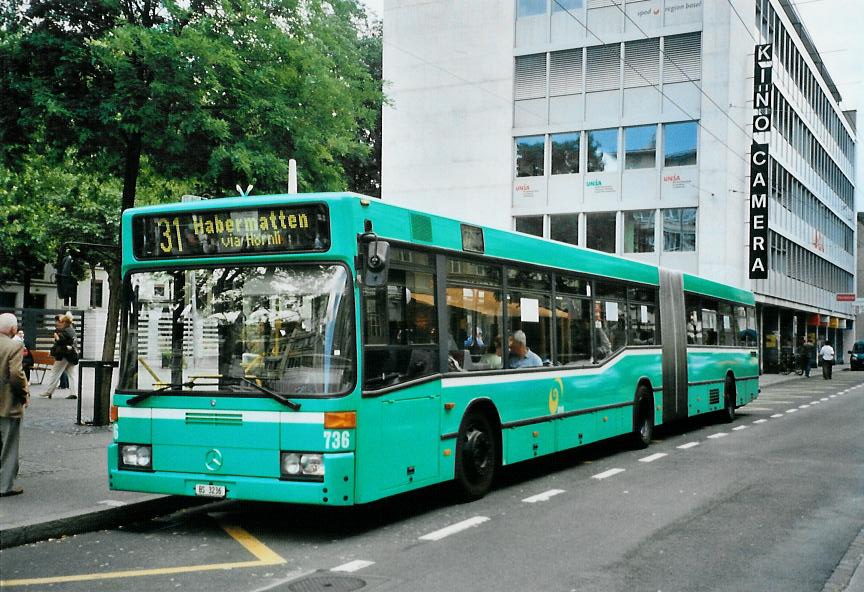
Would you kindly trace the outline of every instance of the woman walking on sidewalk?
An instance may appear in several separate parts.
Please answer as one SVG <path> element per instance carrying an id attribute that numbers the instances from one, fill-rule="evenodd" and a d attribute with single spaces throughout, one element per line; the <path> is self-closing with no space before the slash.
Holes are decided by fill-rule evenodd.
<path id="1" fill-rule="evenodd" d="M 75 371 L 79 358 L 77 346 L 77 336 L 72 323 L 72 315 L 68 313 L 59 318 L 55 335 L 55 342 L 50 354 L 57 360 L 52 367 L 47 389 L 41 396 L 51 399 L 57 387 L 64 372 L 68 372 L 69 384 L 72 393 L 66 397 L 70 399 L 75 399 Z"/>

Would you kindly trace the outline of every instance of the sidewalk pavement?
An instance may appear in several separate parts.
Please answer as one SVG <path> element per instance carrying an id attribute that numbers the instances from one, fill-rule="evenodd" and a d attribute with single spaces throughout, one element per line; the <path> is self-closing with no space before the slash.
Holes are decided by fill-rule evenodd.
<path id="1" fill-rule="evenodd" d="M 24 494 L 0 499 L 0 549 L 51 538 L 110 527 L 121 523 L 167 512 L 196 503 L 194 498 L 162 496 L 109 490 L 107 482 L 107 447 L 112 439 L 112 426 L 76 425 L 77 401 L 64 399 L 71 391 L 58 389 L 51 400 L 38 396 L 45 391 L 45 386 L 33 385 L 31 389 L 31 405 L 26 411 L 22 425 L 20 471 L 16 486 L 24 487 Z M 85 370 L 82 406 L 82 422 L 92 421 L 93 399 L 92 371 Z M 790 381 L 807 379 L 793 375 L 764 375 L 759 379 L 762 388 Z M 816 368 L 810 380 L 821 380 L 821 372 Z M 834 371 L 843 371 L 846 366 L 837 366 Z"/>
<path id="2" fill-rule="evenodd" d="M 25 412 L 21 432 L 19 476 L 14 485 L 24 488 L 24 494 L 0 499 L 0 549 L 45 539 L 105 528 L 145 516 L 171 511 L 189 503 L 188 499 L 109 490 L 107 475 L 107 447 L 112 439 L 112 426 L 76 425 L 77 401 L 64 398 L 72 391 L 58 389 L 51 400 L 38 396 L 45 391 L 45 386 L 31 385 L 31 405 Z M 92 421 L 93 401 L 92 370 L 85 369 L 82 408 L 82 421 Z"/>

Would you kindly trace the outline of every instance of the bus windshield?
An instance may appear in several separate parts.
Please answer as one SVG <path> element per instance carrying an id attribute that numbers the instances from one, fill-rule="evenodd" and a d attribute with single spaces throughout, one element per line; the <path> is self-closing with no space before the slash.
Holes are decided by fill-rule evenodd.
<path id="1" fill-rule="evenodd" d="M 119 389 L 161 391 L 191 390 L 195 392 L 241 393 L 256 396 L 255 384 L 285 395 L 333 395 L 346 393 L 355 384 L 356 362 L 350 276 L 346 267 L 336 264 L 298 264 L 289 266 L 252 266 L 162 270 L 131 273 L 126 280 L 126 309 L 124 321 L 123 364 Z"/>

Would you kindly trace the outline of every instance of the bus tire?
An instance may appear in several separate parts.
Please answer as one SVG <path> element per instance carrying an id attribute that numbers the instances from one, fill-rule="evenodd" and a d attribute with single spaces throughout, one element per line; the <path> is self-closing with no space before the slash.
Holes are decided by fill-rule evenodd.
<path id="1" fill-rule="evenodd" d="M 463 419 L 458 436 L 456 452 L 455 482 L 459 496 L 467 502 L 482 498 L 491 488 L 499 461 L 498 439 L 494 432 L 493 423 L 485 413 L 473 410 L 467 413 Z"/>
<path id="2" fill-rule="evenodd" d="M 732 375 L 727 375 L 724 386 L 724 399 L 725 403 L 724 408 L 721 412 L 721 418 L 724 423 L 732 423 L 736 417 L 736 398 L 737 400 L 735 381 Z"/>
<path id="3" fill-rule="evenodd" d="M 633 430 L 631 437 L 632 446 L 636 449 L 644 449 L 648 447 L 652 441 L 654 428 L 653 398 L 651 390 L 642 383 L 637 389 L 636 402 L 634 407 Z"/>

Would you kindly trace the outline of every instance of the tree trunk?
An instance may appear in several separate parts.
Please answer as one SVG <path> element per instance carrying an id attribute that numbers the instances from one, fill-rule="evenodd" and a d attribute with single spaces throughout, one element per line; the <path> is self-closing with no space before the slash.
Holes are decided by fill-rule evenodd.
<path id="1" fill-rule="evenodd" d="M 122 249 L 122 224 L 118 239 L 117 259 L 108 269 L 109 300 L 102 354 L 102 361 L 113 361 L 115 357 L 115 349 L 122 299 L 121 255 Z M 124 170 L 121 212 L 134 206 L 136 193 L 137 180 L 140 170 L 141 144 L 141 134 L 134 134 L 128 138 Z M 94 422 L 98 425 L 105 425 L 109 423 L 109 418 L 111 402 L 111 381 L 105 380 L 102 384 L 101 392 L 95 394 L 101 403 L 97 406 L 99 417 L 94 417 Z"/>

